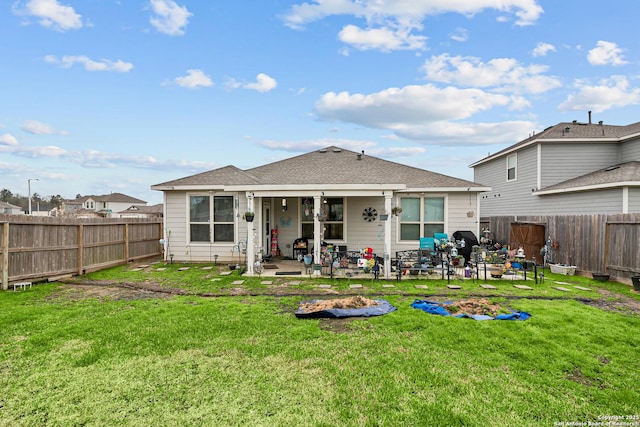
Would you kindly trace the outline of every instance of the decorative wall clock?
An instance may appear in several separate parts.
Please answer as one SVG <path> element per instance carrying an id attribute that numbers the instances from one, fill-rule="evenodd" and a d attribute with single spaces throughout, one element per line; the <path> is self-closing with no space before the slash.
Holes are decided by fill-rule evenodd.
<path id="1" fill-rule="evenodd" d="M 375 208 L 369 207 L 364 209 L 362 215 L 364 220 L 368 222 L 370 222 L 375 221 L 378 215 L 377 211 Z"/>

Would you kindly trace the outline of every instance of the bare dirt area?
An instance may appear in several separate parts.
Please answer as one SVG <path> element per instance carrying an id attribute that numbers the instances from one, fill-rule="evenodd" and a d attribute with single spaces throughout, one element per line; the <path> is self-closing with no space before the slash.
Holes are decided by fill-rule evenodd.
<path id="1" fill-rule="evenodd" d="M 607 290 L 599 289 L 598 292 L 605 297 L 596 300 L 582 301 L 586 304 L 604 310 L 618 313 L 633 314 L 640 314 L 640 300 L 635 299 L 630 297 L 614 293 Z"/>
<path id="2" fill-rule="evenodd" d="M 51 294 L 48 298 L 53 300 L 58 299 L 76 300 L 89 299 L 98 299 L 102 301 L 119 301 L 123 300 L 127 301 L 145 299 L 157 299 L 169 297 L 171 295 L 156 292 L 148 290 L 130 287 L 114 286 L 111 284 L 100 285 L 94 284 L 89 285 L 77 284 L 65 284 L 59 286 L 57 291 Z"/>

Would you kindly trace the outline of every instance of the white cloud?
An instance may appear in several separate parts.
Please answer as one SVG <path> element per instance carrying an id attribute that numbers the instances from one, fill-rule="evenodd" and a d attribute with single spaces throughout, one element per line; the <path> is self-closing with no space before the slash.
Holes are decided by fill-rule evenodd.
<path id="1" fill-rule="evenodd" d="M 42 26 L 63 32 L 72 29 L 78 29 L 83 27 L 82 18 L 80 14 L 76 13 L 73 7 L 60 4 L 57 0 L 31 0 L 26 3 L 24 9 L 17 9 L 17 2 L 14 6 L 14 14 L 19 15 L 34 16 L 40 19 L 39 21 Z"/>
<path id="2" fill-rule="evenodd" d="M 396 50 L 415 50 L 424 49 L 427 38 L 423 36 L 410 35 L 411 28 L 403 28 L 395 29 L 388 27 L 362 29 L 354 25 L 347 25 L 339 33 L 338 38 L 344 43 L 351 45 L 360 50 L 367 50 L 376 49 L 385 52 Z"/>
<path id="3" fill-rule="evenodd" d="M 57 130 L 47 124 L 33 120 L 25 121 L 21 129 L 32 134 L 36 134 L 40 135 L 45 134 L 52 134 L 67 135 L 69 132 Z"/>
<path id="4" fill-rule="evenodd" d="M 413 85 L 400 88 L 392 88 L 370 95 L 328 92 L 317 101 L 315 108 L 319 118 L 323 120 L 353 123 L 370 128 L 389 130 L 400 137 L 419 141 L 426 144 L 434 144 L 447 143 L 457 145 L 492 144 L 515 141 L 535 127 L 530 121 L 516 121 L 497 123 L 464 123 L 463 121 L 474 115 L 499 107 L 519 107 L 527 102 L 521 98 L 496 94 L 473 88 L 465 89 L 451 87 L 441 88 L 429 84 L 420 86 Z"/>
<path id="5" fill-rule="evenodd" d="M 16 146 L 18 143 L 17 139 L 12 135 L 7 133 L 6 134 L 0 135 L 0 145 L 11 146 Z"/>
<path id="6" fill-rule="evenodd" d="M 454 33 L 451 34 L 450 37 L 453 40 L 459 42 L 464 42 L 468 40 L 468 33 L 467 29 L 463 28 L 457 28 Z"/>
<path id="7" fill-rule="evenodd" d="M 62 58 L 58 58 L 52 55 L 46 55 L 43 60 L 48 63 L 60 64 L 63 68 L 71 68 L 76 63 L 82 64 L 87 71 L 105 71 L 128 72 L 134 67 L 132 63 L 129 63 L 118 60 L 114 62 L 106 59 L 103 59 L 99 61 L 93 60 L 84 55 L 72 56 L 63 56 Z"/>
<path id="8" fill-rule="evenodd" d="M 272 150 L 300 153 L 306 153 L 315 149 L 324 148 L 330 146 L 337 146 L 346 149 L 358 151 L 375 147 L 378 143 L 372 141 L 368 141 L 336 138 L 320 138 L 316 139 L 293 141 L 281 141 L 265 140 L 258 143 L 262 147 Z"/>
<path id="9" fill-rule="evenodd" d="M 187 71 L 187 76 L 175 78 L 173 82 L 179 86 L 191 89 L 194 89 L 200 87 L 209 87 L 213 85 L 211 78 L 202 71 L 197 69 L 191 69 Z"/>
<path id="10" fill-rule="evenodd" d="M 192 15 L 185 6 L 180 6 L 171 0 L 151 0 L 150 4 L 155 15 L 150 18 L 150 23 L 160 32 L 169 35 L 183 35 L 189 19 Z"/>
<path id="11" fill-rule="evenodd" d="M 447 54 L 437 56 L 433 56 L 424 63 L 423 70 L 427 79 L 448 84 L 454 83 L 459 85 L 475 87 L 492 88 L 501 92 L 528 93 L 539 94 L 560 86 L 561 82 L 556 78 L 543 75 L 549 68 L 545 65 L 535 65 L 523 66 L 514 58 L 499 58 L 493 59 L 486 63 L 475 57 L 451 56 Z"/>
<path id="12" fill-rule="evenodd" d="M 532 54 L 535 57 L 541 56 L 545 56 L 550 52 L 554 52 L 556 51 L 556 47 L 554 45 L 547 43 L 542 42 L 538 42 L 535 48 L 533 49 Z"/>
<path id="13" fill-rule="evenodd" d="M 595 112 L 601 112 L 613 108 L 618 108 L 633 105 L 640 105 L 640 87 L 631 88 L 629 82 L 625 76 L 614 76 L 602 80 L 594 85 L 590 85 L 589 82 L 580 80 L 575 82 L 578 92 L 568 96 L 566 100 L 557 107 L 561 111 L 580 111 L 591 110 Z"/>
<path id="14" fill-rule="evenodd" d="M 598 41 L 597 46 L 589 51 L 587 58 L 592 65 L 609 65 L 618 66 L 627 64 L 622 55 L 623 49 L 619 48 L 616 43 L 604 41 Z"/>
<path id="15" fill-rule="evenodd" d="M 493 9 L 498 11 L 515 15 L 516 19 L 516 24 L 522 26 L 531 24 L 538 20 L 543 10 L 536 0 L 477 0 L 473 1 L 431 0 L 395 1 L 366 0 L 310 0 L 304 3 L 293 5 L 287 14 L 283 16 L 284 23 L 291 28 L 301 28 L 307 23 L 319 20 L 332 15 L 350 15 L 366 19 L 367 22 L 392 20 L 397 22 L 403 20 L 410 20 L 416 22 L 422 21 L 425 17 L 448 13 L 457 13 L 467 16 L 471 16 L 487 9 Z"/>
<path id="16" fill-rule="evenodd" d="M 259 73 L 256 78 L 256 82 L 252 83 L 245 84 L 243 87 L 246 89 L 255 90 L 259 92 L 267 92 L 272 90 L 277 87 L 277 81 L 271 77 L 263 73 Z"/>
<path id="17" fill-rule="evenodd" d="M 125 154 L 105 152 L 91 149 L 83 150 L 69 150 L 56 146 L 31 146 L 19 145 L 11 135 L 1 135 L 0 140 L 0 153 L 7 153 L 17 157 L 33 159 L 56 159 L 60 161 L 76 164 L 86 168 L 97 168 L 110 169 L 122 167 L 130 167 L 138 169 L 161 170 L 169 170 L 180 169 L 192 171 L 196 170 L 200 171 L 212 168 L 215 164 L 199 161 L 170 160 L 162 161 L 150 156 L 133 156 Z M 6 143 L 2 144 L 6 138 Z"/>

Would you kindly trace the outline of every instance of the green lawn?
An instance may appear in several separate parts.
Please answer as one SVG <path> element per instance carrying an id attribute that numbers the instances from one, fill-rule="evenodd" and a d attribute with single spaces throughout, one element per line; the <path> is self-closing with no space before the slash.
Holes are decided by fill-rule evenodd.
<path id="1" fill-rule="evenodd" d="M 28 291 L 0 292 L 0 426 L 64 425 L 361 426 L 545 426 L 602 421 L 602 416 L 640 416 L 640 317 L 636 312 L 607 311 L 573 299 L 582 297 L 612 303 L 618 296 L 639 299 L 626 285 L 595 282 L 586 278 L 548 275 L 544 284 L 534 285 L 534 292 L 515 289 L 510 281 L 491 282 L 499 287 L 490 293 L 466 282 L 462 291 L 449 291 L 443 281 L 364 282 L 363 294 L 384 294 L 399 310 L 382 317 L 352 320 L 299 320 L 293 314 L 300 302 L 310 298 L 290 292 L 319 293 L 313 283 L 328 283 L 301 278 L 278 279 L 272 286 L 261 285 L 258 277 L 240 285 L 251 295 L 227 296 L 239 276 L 223 277 L 195 266 L 188 272 L 177 272 L 178 265 L 169 265 L 166 271 L 131 272 L 125 266 L 91 274 L 83 279 L 159 285 L 219 297 L 161 295 L 137 292 L 91 293 L 77 285 L 41 284 Z M 478 321 L 434 316 L 409 307 L 415 298 L 470 296 L 489 295 L 495 302 L 533 314 L 529 321 Z M 593 292 L 552 290 L 554 279 L 592 288 Z M 333 281 L 333 290 L 347 291 L 350 281 Z M 269 295 L 274 288 L 291 290 L 286 296 Z M 428 292 L 414 288 L 420 282 L 430 285 Z M 303 280 L 299 285 L 286 287 L 290 280 Z M 383 283 L 394 283 L 395 289 L 382 288 Z M 605 289 L 611 294 L 601 295 L 594 290 Z"/>

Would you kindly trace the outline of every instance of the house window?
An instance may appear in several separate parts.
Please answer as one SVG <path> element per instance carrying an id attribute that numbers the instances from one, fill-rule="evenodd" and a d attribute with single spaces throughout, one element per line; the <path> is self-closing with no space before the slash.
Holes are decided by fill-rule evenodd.
<path id="1" fill-rule="evenodd" d="M 190 196 L 190 242 L 233 242 L 234 236 L 233 196 L 214 196 L 212 206 L 210 196 Z"/>
<path id="2" fill-rule="evenodd" d="M 324 219 L 322 225 L 324 232 L 323 239 L 344 240 L 344 203 L 343 198 L 327 198 L 322 200 L 321 208 Z M 302 237 L 309 239 L 313 239 L 314 217 L 313 198 L 303 198 L 301 204 L 301 213 Z"/>
<path id="3" fill-rule="evenodd" d="M 507 181 L 517 180 L 516 179 L 516 172 L 517 158 L 516 154 L 514 154 L 507 157 Z"/>
<path id="4" fill-rule="evenodd" d="M 444 202 L 444 197 L 426 197 L 422 198 L 401 198 L 402 213 L 400 215 L 400 240 L 418 240 L 422 237 L 432 237 L 435 233 L 439 233 L 443 232 L 445 227 Z"/>

